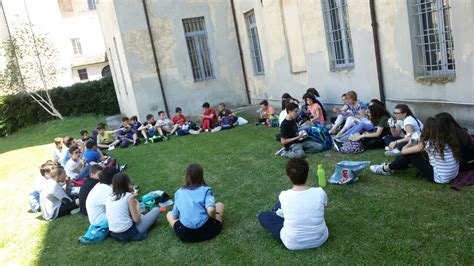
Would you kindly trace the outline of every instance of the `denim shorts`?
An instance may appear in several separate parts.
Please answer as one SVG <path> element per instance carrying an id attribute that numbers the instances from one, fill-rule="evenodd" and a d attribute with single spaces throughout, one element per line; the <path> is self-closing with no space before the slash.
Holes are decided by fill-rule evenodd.
<path id="1" fill-rule="evenodd" d="M 148 233 L 140 233 L 136 227 L 134 223 L 130 228 L 125 231 L 120 233 L 116 233 L 111 231 L 110 234 L 113 238 L 117 240 L 126 242 L 129 241 L 139 241 L 147 238 Z"/>

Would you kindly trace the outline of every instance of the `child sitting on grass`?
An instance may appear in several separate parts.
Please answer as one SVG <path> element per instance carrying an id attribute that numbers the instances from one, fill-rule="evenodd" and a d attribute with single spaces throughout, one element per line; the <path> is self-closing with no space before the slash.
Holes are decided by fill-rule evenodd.
<path id="1" fill-rule="evenodd" d="M 90 137 L 88 131 L 86 130 L 82 130 L 80 131 L 81 139 L 80 141 L 85 144 L 87 141 L 92 140 L 94 139 Z"/>
<path id="2" fill-rule="evenodd" d="M 130 119 L 130 123 L 132 127 L 132 128 L 137 134 L 138 136 L 139 134 L 139 130 L 138 130 L 141 126 L 142 125 L 138 120 L 137 116 L 131 116 Z"/>
<path id="3" fill-rule="evenodd" d="M 63 168 L 70 158 L 69 148 L 74 144 L 74 140 L 73 138 L 69 136 L 65 136 L 62 140 L 62 147 L 60 156 L 58 161 Z"/>
<path id="4" fill-rule="evenodd" d="M 90 165 L 87 163 L 87 159 L 85 158 L 81 158 L 81 152 L 78 146 L 76 145 L 72 145 L 69 149 L 71 156 L 64 168 L 66 174 L 70 179 L 74 180 L 78 180 L 87 177 L 89 170 Z"/>
<path id="5" fill-rule="evenodd" d="M 50 178 L 50 174 L 51 168 L 57 164 L 50 160 L 49 160 L 40 166 L 40 174 L 35 180 L 32 187 L 32 191 L 29 194 L 29 202 L 30 208 L 32 212 L 38 212 L 41 210 L 40 205 L 40 194 L 47 182 L 46 181 Z"/>
<path id="6" fill-rule="evenodd" d="M 259 114 L 259 119 L 256 125 L 262 124 L 266 124 L 267 126 L 271 127 L 271 121 L 275 120 L 278 121 L 278 118 L 275 117 L 275 112 L 273 107 L 269 105 L 268 101 L 266 100 L 264 100 L 259 103 L 261 106 L 261 108 Z"/>
<path id="7" fill-rule="evenodd" d="M 152 114 L 148 114 L 146 117 L 146 121 L 138 128 L 142 135 L 145 140 L 144 144 L 148 144 L 149 142 L 153 142 L 156 140 L 161 140 L 161 139 L 158 135 L 158 131 L 159 125 L 158 127 L 157 123 Z"/>
<path id="8" fill-rule="evenodd" d="M 172 122 L 179 127 L 177 128 L 176 134 L 180 136 L 189 134 L 189 126 L 187 123 L 187 117 L 182 114 L 182 110 L 180 107 L 176 107 L 175 110 L 175 114 L 172 118 Z"/>
<path id="9" fill-rule="evenodd" d="M 223 221 L 224 207 L 223 203 L 215 203 L 214 196 L 210 187 L 205 182 L 203 176 L 203 170 L 201 166 L 197 164 L 190 164 L 186 170 L 186 176 L 184 182 L 186 184 L 175 193 L 175 204 L 173 209 L 166 216 L 169 223 L 174 230 L 177 236 L 184 242 L 198 242 L 213 239 L 221 230 Z"/>
<path id="10" fill-rule="evenodd" d="M 106 208 L 106 215 L 109 226 L 110 234 L 114 239 L 122 241 L 137 241 L 145 239 L 151 226 L 156 222 L 160 212 L 160 208 L 154 208 L 145 215 L 141 215 L 140 212 L 139 204 L 133 191 L 129 177 L 124 173 L 117 173 L 112 180 L 112 186 L 113 192 L 108 197 L 105 204 Z"/>
<path id="11" fill-rule="evenodd" d="M 92 140 L 91 140 L 86 143 L 86 149 L 82 157 L 86 159 L 86 163 L 92 163 L 90 162 L 99 163 L 106 159 L 106 157 L 98 150 L 96 142 Z"/>
<path id="12" fill-rule="evenodd" d="M 58 162 L 60 159 L 62 148 L 62 138 L 56 137 L 54 140 L 54 144 L 55 146 L 53 150 L 53 162 Z"/>
<path id="13" fill-rule="evenodd" d="M 72 210 L 77 209 L 79 204 L 79 199 L 72 200 L 66 193 L 62 186 L 68 182 L 66 174 L 63 168 L 59 166 L 53 166 L 50 171 L 50 176 L 40 194 L 40 203 L 41 207 L 42 215 L 45 220 L 53 220 L 59 217 L 70 214 Z"/>
<path id="14" fill-rule="evenodd" d="M 261 225 L 275 237 L 283 242 L 285 247 L 291 250 L 299 250 L 319 247 L 325 243 L 328 238 L 328 230 L 324 218 L 324 210 L 327 204 L 327 196 L 322 188 L 314 188 L 307 185 L 307 181 L 309 168 L 307 161 L 301 158 L 293 158 L 288 161 L 286 165 L 286 173 L 293 185 L 292 189 L 280 192 L 279 201 L 271 212 L 263 212 L 258 215 L 258 219 Z"/>
<path id="15" fill-rule="evenodd" d="M 117 139 L 112 134 L 116 133 L 122 129 L 119 129 L 111 131 L 106 131 L 104 125 L 99 125 L 97 128 L 98 133 L 97 138 L 97 144 L 98 148 L 113 150 L 117 144 L 118 145 L 121 141 Z"/>
<path id="16" fill-rule="evenodd" d="M 104 169 L 101 173 L 100 179 L 98 184 L 94 186 L 87 197 L 86 202 L 86 209 L 89 221 L 91 225 L 96 225 L 100 224 L 104 220 L 106 220 L 106 208 L 105 206 L 106 200 L 112 193 L 112 180 L 114 175 L 119 172 L 113 167 L 109 167 Z"/>
<path id="17" fill-rule="evenodd" d="M 86 203 L 87 198 L 90 192 L 95 186 L 99 181 L 101 174 L 102 170 L 103 170 L 101 166 L 97 164 L 95 164 L 90 166 L 89 176 L 81 187 L 79 194 L 79 201 L 80 213 L 87 216 Z"/>
<path id="18" fill-rule="evenodd" d="M 211 108 L 209 103 L 207 102 L 206 102 L 202 105 L 203 111 L 200 115 L 201 119 L 202 119 L 201 124 L 201 132 L 216 132 L 221 130 L 221 128 L 217 123 L 217 116 L 215 108 Z"/>
<path id="19" fill-rule="evenodd" d="M 171 135 L 175 133 L 178 128 L 179 125 L 173 123 L 167 116 L 164 111 L 160 111 L 158 112 L 159 118 L 157 121 L 157 123 L 160 127 L 159 126 L 159 131 L 162 137 L 167 137 L 164 135 Z"/>
<path id="20" fill-rule="evenodd" d="M 122 124 L 121 122 L 120 129 L 121 129 L 118 134 L 119 139 L 122 141 L 122 146 L 124 141 L 127 142 L 127 146 L 130 142 L 134 146 L 138 144 L 138 136 L 137 131 L 130 122 L 130 120 L 127 116 L 122 118 Z"/>

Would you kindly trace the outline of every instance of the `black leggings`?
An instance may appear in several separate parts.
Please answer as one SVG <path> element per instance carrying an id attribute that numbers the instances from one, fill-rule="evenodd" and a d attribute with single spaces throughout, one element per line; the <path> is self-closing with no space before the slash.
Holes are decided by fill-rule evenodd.
<path id="1" fill-rule="evenodd" d="M 404 155 L 404 154 L 397 157 L 393 162 L 388 165 L 390 170 L 404 170 L 408 168 L 410 164 L 414 166 L 419 172 L 422 177 L 430 181 L 434 182 L 434 177 L 433 168 L 430 164 L 428 160 L 425 159 L 421 152 L 417 153 L 411 154 Z"/>
<path id="2" fill-rule="evenodd" d="M 71 211 L 77 208 L 78 208 L 78 206 L 75 201 L 76 200 L 72 200 L 72 201 L 66 198 L 63 198 L 62 201 L 59 211 L 58 216 L 59 217 L 67 215 L 69 215 Z"/>
<path id="3" fill-rule="evenodd" d="M 377 137 L 373 138 L 364 138 L 363 137 L 362 142 L 364 149 L 380 149 L 385 147 L 385 143 L 383 138 L 381 137 Z"/>

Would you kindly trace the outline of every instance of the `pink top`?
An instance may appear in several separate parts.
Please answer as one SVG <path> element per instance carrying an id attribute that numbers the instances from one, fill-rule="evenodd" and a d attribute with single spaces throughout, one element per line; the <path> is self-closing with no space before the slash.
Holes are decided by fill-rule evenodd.
<path id="1" fill-rule="evenodd" d="M 315 103 L 311 104 L 313 105 L 308 106 L 308 110 L 311 114 L 312 117 L 319 117 L 311 120 L 314 122 L 318 122 L 322 125 L 326 124 L 325 123 L 325 122 L 321 106 L 319 104 Z"/>

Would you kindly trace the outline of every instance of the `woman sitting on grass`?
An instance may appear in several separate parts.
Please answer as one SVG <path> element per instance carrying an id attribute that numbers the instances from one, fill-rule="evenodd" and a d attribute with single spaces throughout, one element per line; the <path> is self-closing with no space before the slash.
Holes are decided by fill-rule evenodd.
<path id="1" fill-rule="evenodd" d="M 52 166 L 50 172 L 50 176 L 47 180 L 40 194 L 40 203 L 42 215 L 45 220 L 53 220 L 59 217 L 70 214 L 72 210 L 77 209 L 79 204 L 79 199 L 72 200 L 66 193 L 62 186 L 68 182 L 66 174 L 63 168 L 59 166 Z"/>
<path id="2" fill-rule="evenodd" d="M 449 126 L 440 124 L 440 119 L 428 118 L 421 135 L 420 141 L 417 145 L 412 145 L 412 139 L 401 149 L 401 155 L 393 162 L 389 164 L 373 165 L 370 168 L 373 173 L 381 175 L 391 175 L 391 170 L 403 170 L 408 168 L 409 164 L 413 164 L 418 170 L 423 178 L 436 183 L 448 183 L 458 175 L 460 162 L 462 161 L 461 144 L 461 138 L 454 132 L 449 132 Z M 428 161 L 423 153 L 426 152 L 428 156 Z"/>
<path id="3" fill-rule="evenodd" d="M 186 170 L 186 176 L 184 181 L 185 185 L 175 193 L 175 205 L 171 212 L 168 212 L 167 217 L 168 222 L 174 230 L 177 236 L 184 242 L 197 242 L 209 240 L 215 237 L 221 230 L 223 221 L 224 209 L 224 204 L 219 202 L 215 204 L 214 196 L 211 189 L 205 182 L 203 176 L 203 170 L 201 166 L 197 164 L 190 164 Z"/>
<path id="4" fill-rule="evenodd" d="M 141 215 L 140 212 L 139 204 L 135 197 L 136 195 L 132 193 L 133 191 L 129 177 L 124 173 L 117 173 L 112 180 L 112 193 L 106 200 L 106 215 L 109 225 L 110 235 L 117 240 L 124 241 L 137 241 L 145 239 L 147 236 L 150 228 L 156 221 L 160 212 L 160 208 L 154 208 L 145 215 Z"/>

